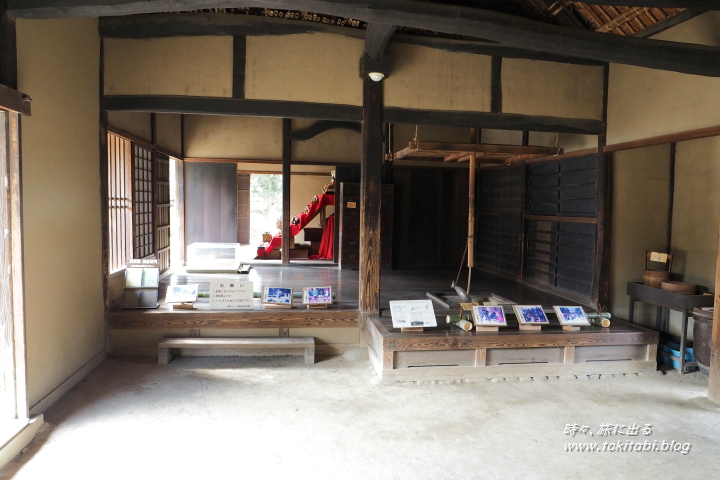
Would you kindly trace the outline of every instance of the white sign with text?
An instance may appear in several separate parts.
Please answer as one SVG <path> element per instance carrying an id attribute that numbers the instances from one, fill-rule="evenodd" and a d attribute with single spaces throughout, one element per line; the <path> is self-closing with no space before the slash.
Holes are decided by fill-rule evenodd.
<path id="1" fill-rule="evenodd" d="M 404 301 L 389 301 L 392 318 L 393 328 L 435 327 L 438 325 L 431 300 L 408 300 Z"/>
<path id="2" fill-rule="evenodd" d="M 231 279 L 221 279 L 219 280 L 211 280 L 210 285 L 210 309 L 224 310 L 229 309 L 253 309 L 253 283 L 250 281 L 239 281 Z"/>

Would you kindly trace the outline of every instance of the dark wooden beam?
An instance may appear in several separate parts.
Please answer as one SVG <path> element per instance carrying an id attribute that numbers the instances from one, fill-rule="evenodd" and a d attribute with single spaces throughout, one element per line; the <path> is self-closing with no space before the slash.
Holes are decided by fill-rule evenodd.
<path id="1" fill-rule="evenodd" d="M 291 217 L 290 210 L 291 158 L 291 141 L 288 137 L 291 130 L 291 120 L 285 117 L 282 122 L 282 216 L 283 220 L 282 225 L 282 244 L 281 261 L 283 266 L 290 266 L 290 223 Z"/>
<path id="2" fill-rule="evenodd" d="M 333 129 L 342 129 L 351 131 L 357 133 L 361 133 L 361 123 L 352 121 L 340 121 L 320 120 L 307 127 L 290 132 L 288 136 L 291 140 L 302 141 L 309 140 L 320 134 Z"/>
<path id="3" fill-rule="evenodd" d="M 419 110 L 395 107 L 385 107 L 385 121 L 395 123 L 439 125 L 509 130 L 522 130 L 567 133 L 578 133 L 596 135 L 601 131 L 601 121 L 590 119 L 569 119 L 546 116 L 534 116 L 518 114 L 481 112 Z"/>
<path id="4" fill-rule="evenodd" d="M 360 204 L 360 241 L 359 264 L 359 308 L 362 315 L 378 315 L 380 311 L 380 272 L 381 250 L 381 193 L 383 146 L 383 82 L 375 82 L 367 78 L 363 78 L 363 108 L 362 137 L 363 149 L 361 161 Z M 363 317 L 360 322 L 364 326 Z"/>
<path id="5" fill-rule="evenodd" d="M 364 31 L 355 28 L 335 26 L 312 22 L 245 15 L 233 15 L 213 13 L 196 13 L 192 14 L 153 14 L 119 17 L 103 17 L 99 19 L 99 32 L 103 38 L 154 38 L 184 36 L 207 36 L 228 35 L 261 36 L 270 35 L 275 36 L 308 33 L 324 33 L 360 39 L 364 38 Z M 601 66 L 603 62 L 521 49 L 483 40 L 449 39 L 402 34 L 393 34 L 392 43 L 411 44 L 452 52 L 514 58 L 521 58 L 562 63 L 584 64 Z"/>
<path id="6" fill-rule="evenodd" d="M 0 108 L 16 112 L 25 115 L 31 115 L 31 99 L 26 95 L 2 84 L 0 84 Z"/>
<path id="7" fill-rule="evenodd" d="M 502 57 L 492 57 L 491 66 L 491 112 L 496 113 L 502 113 Z"/>
<path id="8" fill-rule="evenodd" d="M 98 30 L 101 36 L 107 38 L 147 38 L 189 36 L 216 36 L 220 35 L 239 36 L 275 36 L 314 33 L 323 33 L 346 36 L 359 39 L 364 39 L 364 31 L 356 28 L 336 26 L 301 20 L 291 20 L 249 15 L 236 15 L 220 13 L 158 13 L 132 16 L 113 16 L 99 18 Z"/>
<path id="9" fill-rule="evenodd" d="M 379 2 L 364 0 L 190 0 L 182 2 L 175 0 L 11 0 L 8 5 L 10 13 L 19 18 L 56 18 L 139 14 L 169 11 L 185 11 L 216 7 L 259 7 L 311 11 L 323 14 L 353 18 L 363 22 L 405 26 L 452 34 L 481 38 L 520 48 L 569 56 L 707 76 L 720 76 L 720 48 L 612 35 L 558 26 L 498 12 L 432 2 L 422 2 L 415 0 L 386 0 Z M 699 3 L 686 2 L 685 6 L 701 8 L 717 8 L 712 0 L 694 0 Z"/>
<path id="10" fill-rule="evenodd" d="M 582 21 L 571 11 L 567 7 L 564 2 L 558 2 L 554 0 L 540 0 L 540 3 L 547 7 L 551 7 L 550 13 L 554 21 L 563 26 L 584 29 L 586 28 Z"/>
<path id="11" fill-rule="evenodd" d="M 241 99 L 245 97 L 245 79 L 246 57 L 246 36 L 237 35 L 233 37 L 233 74 L 232 97 Z"/>
<path id="12" fill-rule="evenodd" d="M 7 15 L 5 1 L 0 1 L 0 84 L 4 85 L 12 89 L 17 89 L 17 63 L 16 40 L 16 31 L 15 20 Z"/>
<path id="13" fill-rule="evenodd" d="M 216 115 L 233 115 L 284 118 L 306 118 L 327 120 L 358 121 L 362 120 L 362 108 L 357 106 L 301 102 L 179 96 L 125 96 L 104 96 L 103 106 L 106 110 L 144 112 Z M 445 111 L 411 109 L 396 107 L 385 107 L 384 112 L 385 122 L 399 123 L 520 130 L 598 135 L 602 130 L 602 122 L 598 120 L 483 112 Z"/>
<path id="14" fill-rule="evenodd" d="M 285 118 L 304 118 L 330 120 L 341 120 L 360 121 L 363 109 L 359 106 L 300 102 L 254 100 L 208 97 L 173 96 L 104 96 L 104 107 L 108 110 L 118 110 L 142 112 L 232 115 Z"/>
<path id="15" fill-rule="evenodd" d="M 633 35 L 634 37 L 643 38 L 647 38 L 696 17 L 708 11 L 707 9 L 688 9 L 683 11 L 665 19 L 650 27 L 642 30 Z"/>
<path id="16" fill-rule="evenodd" d="M 392 25 L 372 23 L 367 26 L 365 37 L 365 53 L 369 58 L 378 60 L 384 58 L 386 47 L 398 26 Z"/>

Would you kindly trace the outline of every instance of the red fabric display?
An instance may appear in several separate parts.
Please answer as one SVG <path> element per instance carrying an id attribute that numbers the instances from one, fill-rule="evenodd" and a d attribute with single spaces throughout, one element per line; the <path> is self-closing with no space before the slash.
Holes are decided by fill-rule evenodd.
<path id="1" fill-rule="evenodd" d="M 323 194 L 319 196 L 319 202 L 309 205 L 309 209 L 307 213 L 302 213 L 297 216 L 298 220 L 298 224 L 294 225 L 290 225 L 290 238 L 295 237 L 308 223 L 314 219 L 322 208 L 329 205 L 335 205 L 335 194 Z M 268 247 L 265 248 L 266 255 L 271 253 L 276 248 L 280 248 L 282 245 L 282 240 L 281 233 L 279 233 L 273 237 Z M 323 238 L 322 242 L 324 242 L 325 234 L 323 231 Z M 329 230 L 328 229 L 326 224 L 325 231 Z M 321 258 L 327 258 L 329 257 L 318 257 Z M 332 259 L 332 252 L 330 256 Z M 330 245 L 332 248 L 332 243 Z"/>
<path id="2" fill-rule="evenodd" d="M 334 215 L 331 215 L 326 218 L 326 222 L 322 237 L 318 255 L 309 256 L 309 259 L 332 259 L 334 252 Z"/>

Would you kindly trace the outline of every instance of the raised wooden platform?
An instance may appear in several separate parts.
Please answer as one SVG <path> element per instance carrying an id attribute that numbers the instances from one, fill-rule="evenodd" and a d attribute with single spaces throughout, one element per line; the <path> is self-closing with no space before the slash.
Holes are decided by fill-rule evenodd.
<path id="1" fill-rule="evenodd" d="M 657 370 L 656 358 L 659 336 L 657 332 L 617 319 L 612 319 L 611 327 L 604 328 L 593 326 L 583 327 L 578 331 L 565 331 L 558 325 L 543 326 L 540 332 L 521 331 L 514 325 L 501 329 L 497 332 L 477 334 L 475 330 L 465 331 L 451 325 L 438 323 L 438 327 L 419 332 L 405 332 L 392 328 L 391 318 L 371 318 L 368 323 L 368 347 L 370 360 L 382 381 L 451 380 L 478 378 L 552 376 L 571 374 L 599 374 L 632 373 Z"/>
<path id="2" fill-rule="evenodd" d="M 246 310 L 222 311 L 197 309 L 193 310 L 174 310 L 163 304 L 159 309 L 139 310 L 124 310 L 105 313 L 106 319 L 111 329 L 194 329 L 211 328 L 218 329 L 273 328 L 322 328 L 357 327 L 359 311 L 355 310 L 343 310 L 330 308 L 318 310 L 310 310 L 296 305 L 293 309 L 280 311 Z"/>

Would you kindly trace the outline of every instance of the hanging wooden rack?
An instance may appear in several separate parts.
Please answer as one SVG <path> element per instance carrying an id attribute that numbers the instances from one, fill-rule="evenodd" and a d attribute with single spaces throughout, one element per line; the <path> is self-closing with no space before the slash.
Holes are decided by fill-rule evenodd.
<path id="1" fill-rule="evenodd" d="M 468 162 L 471 155 L 475 154 L 479 164 L 502 164 L 511 163 L 518 160 L 551 155 L 563 153 L 554 147 L 493 144 L 453 143 L 418 141 L 411 141 L 407 148 L 396 152 L 393 156 L 393 160 L 437 160 L 447 162 Z"/>

